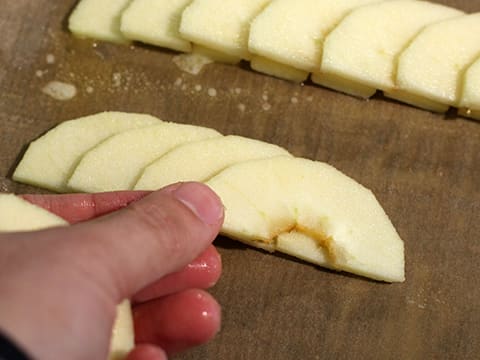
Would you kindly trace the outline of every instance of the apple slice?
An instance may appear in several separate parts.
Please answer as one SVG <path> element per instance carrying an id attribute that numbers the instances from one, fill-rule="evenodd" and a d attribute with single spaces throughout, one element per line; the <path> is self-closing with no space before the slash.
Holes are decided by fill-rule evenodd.
<path id="1" fill-rule="evenodd" d="M 218 132 L 212 129 L 196 126 L 171 123 L 166 123 L 129 131 L 112 136 L 85 154 L 68 181 L 68 187 L 74 191 L 91 192 L 96 192 L 132 189 L 145 167 L 175 147 L 190 142 L 221 136 Z"/>
<path id="2" fill-rule="evenodd" d="M 394 227 L 373 194 L 367 189 L 329 165 L 304 159 L 279 156 L 272 158 L 245 162 L 229 167 L 211 179 L 207 183 L 221 198 L 226 209 L 225 222 L 222 231 L 226 235 L 266 249 L 281 251 L 325 267 L 350 272 L 378 280 L 390 282 L 404 282 L 404 246 Z"/>
<path id="3" fill-rule="evenodd" d="M 126 43 L 129 41 L 121 34 L 120 27 L 121 14 L 128 5 L 131 0 L 81 0 L 70 15 L 68 25 L 70 31 L 79 37 L 84 38 L 89 38 L 107 41 L 117 43 Z"/>
<path id="4" fill-rule="evenodd" d="M 472 118 L 480 121 L 480 58 L 479 58 L 469 67 L 464 76 L 462 93 L 459 104 L 459 112 L 464 116 Z"/>
<path id="5" fill-rule="evenodd" d="M 38 139 L 31 143 L 13 175 L 14 180 L 60 192 L 68 192 L 67 182 L 81 158 L 85 153 L 100 142 L 113 135 L 127 130 L 160 124 L 160 120 L 150 115 L 118 112 L 105 112 L 68 121 L 62 123 Z"/>
<path id="6" fill-rule="evenodd" d="M 399 95 L 408 94 L 449 106 L 458 106 L 460 99 L 463 82 L 463 75 L 468 68 L 480 54 L 480 43 L 478 35 L 480 31 L 480 13 L 475 13 L 454 18 L 430 25 L 423 29 L 420 33 L 403 52 L 399 57 L 396 81 Z M 414 106 L 426 107 L 414 100 L 409 102 Z M 386 95 L 394 98 L 398 95 L 394 93 Z"/>
<path id="7" fill-rule="evenodd" d="M 306 71 L 300 70 L 288 65 L 283 64 L 269 59 L 265 57 L 259 56 L 253 56 L 250 62 L 250 66 L 253 70 L 282 79 L 300 83 L 308 79 L 309 73 Z"/>
<path id="8" fill-rule="evenodd" d="M 277 0 L 271 2 L 252 22 L 248 44 L 249 51 L 255 55 L 252 59 L 252 66 L 255 70 L 279 77 L 291 80 L 293 71 L 313 72 L 319 70 L 321 62 L 323 41 L 325 37 L 348 12 L 359 6 L 380 0 L 298 0 L 294 2 L 290 0 Z M 260 59 L 256 56 L 273 61 L 270 67 L 266 64 L 265 60 Z M 300 73 L 292 78 L 297 81 L 300 77 Z M 306 78 L 304 72 L 301 77 L 305 77 L 302 81 Z"/>
<path id="9" fill-rule="evenodd" d="M 192 0 L 133 0 L 128 7 L 123 13 L 121 19 L 121 32 L 126 38 L 179 51 L 187 52 L 191 52 L 191 44 L 180 36 L 179 30 L 181 15 L 186 6 L 190 4 Z"/>
<path id="10" fill-rule="evenodd" d="M 180 32 L 183 38 L 207 48 L 241 59 L 249 59 L 248 42 L 249 31 L 251 22 L 256 16 L 271 0 L 194 0 L 185 10 L 183 13 L 180 26 Z"/>
<path id="11" fill-rule="evenodd" d="M 237 136 L 230 135 L 186 144 L 175 148 L 147 167 L 134 188 L 136 190 L 156 190 L 170 184 L 182 181 L 206 181 L 223 169 L 236 163 L 249 160 L 265 158 L 282 155 L 290 155 L 286 150 L 278 146 L 260 141 Z"/>
<path id="12" fill-rule="evenodd" d="M 19 197 L 12 194 L 0 194 L 0 232 L 29 231 L 39 230 L 51 227 L 60 226 L 67 226 L 68 224 L 65 220 Z M 119 360 L 124 359 L 134 346 L 134 337 L 133 322 L 130 304 L 129 300 L 124 300 L 117 308 L 117 315 L 113 329 L 110 348 L 109 360 Z"/>
<path id="13" fill-rule="evenodd" d="M 398 0 L 372 4 L 355 9 L 341 21 L 339 25 L 328 35 L 324 43 L 322 64 L 319 76 L 325 73 L 334 84 L 333 88 L 345 93 L 358 96 L 358 92 L 350 90 L 356 86 L 366 86 L 371 88 L 371 96 L 378 89 L 391 92 L 395 87 L 394 79 L 398 56 L 414 37 L 427 25 L 447 19 L 464 15 L 462 11 L 449 7 L 424 1 L 406 0 Z"/>

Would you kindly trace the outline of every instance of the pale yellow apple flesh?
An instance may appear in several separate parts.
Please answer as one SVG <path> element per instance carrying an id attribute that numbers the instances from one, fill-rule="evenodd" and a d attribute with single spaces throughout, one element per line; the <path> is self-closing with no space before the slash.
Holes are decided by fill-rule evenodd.
<path id="1" fill-rule="evenodd" d="M 386 91 L 393 91 L 395 87 L 395 75 L 398 56 L 418 33 L 427 25 L 447 19 L 460 16 L 465 13 L 453 8 L 424 1 L 404 0 L 399 0 L 376 3 L 357 8 L 347 15 L 326 38 L 324 44 L 320 78 L 324 74 L 329 76 L 331 80 L 336 76 L 340 79 L 333 88 L 340 91 L 358 96 L 358 91 L 351 92 L 352 83 Z M 342 86 L 342 82 L 348 82 L 346 86 Z"/>
<path id="2" fill-rule="evenodd" d="M 202 127 L 164 122 L 158 125 L 133 130 L 112 136 L 86 153 L 77 166 L 68 182 L 68 187 L 74 191 L 87 192 L 99 192 L 132 189 L 144 169 L 150 164 L 175 147 L 192 141 L 196 141 L 221 136 L 217 131 Z"/>
<path id="3" fill-rule="evenodd" d="M 397 88 L 402 91 L 450 106 L 458 106 L 461 94 L 464 73 L 467 69 L 480 54 L 480 43 L 478 34 L 480 33 L 480 13 L 476 13 L 457 17 L 427 26 L 420 33 L 403 52 L 399 57 L 396 81 Z"/>
<path id="4" fill-rule="evenodd" d="M 26 152 L 17 167 L 13 175 L 14 180 L 60 192 L 68 192 L 67 182 L 81 158 L 85 153 L 102 141 L 111 136 L 127 130 L 140 128 L 162 123 L 159 119 L 149 115 L 132 113 L 110 112 L 104 112 L 97 114 L 63 122 L 30 144 Z"/>
<path id="5" fill-rule="evenodd" d="M 123 13 L 121 19 L 121 31 L 124 37 L 145 43 L 159 46 L 185 52 L 191 52 L 191 43 L 180 36 L 179 29 L 182 12 L 193 0 L 133 0 L 128 7 Z"/>
<path id="6" fill-rule="evenodd" d="M 67 226 L 68 224 L 65 220 L 19 197 L 12 194 L 0 194 L 0 232 L 34 231 L 57 226 Z M 113 329 L 108 360 L 123 360 L 134 347 L 134 339 L 133 322 L 130 304 L 129 300 L 124 300 L 117 308 L 117 315 Z"/>
<path id="7" fill-rule="evenodd" d="M 282 79 L 289 80 L 295 82 L 300 83 L 308 79 L 309 73 L 306 71 L 300 70 L 288 65 L 283 64 L 269 59 L 264 57 L 260 56 L 253 55 L 250 62 L 250 65 L 253 70 L 269 75 Z"/>
<path id="8" fill-rule="evenodd" d="M 156 190 L 174 183 L 184 181 L 205 181 L 212 177 L 225 168 L 236 163 L 250 160 L 290 154 L 284 149 L 275 145 L 243 137 L 230 135 L 196 142 L 188 143 L 175 148 L 161 157 L 146 168 L 134 188 L 136 190 Z"/>
<path id="9" fill-rule="evenodd" d="M 299 0 L 295 1 L 287 0 L 277 0 L 271 2 L 252 22 L 248 44 L 249 51 L 264 58 L 308 72 L 313 72 L 318 70 L 321 64 L 323 39 L 347 13 L 356 7 L 379 0 Z M 281 74 L 274 74 L 280 77 Z"/>
<path id="10" fill-rule="evenodd" d="M 465 73 L 463 81 L 462 93 L 458 107 L 459 107 L 459 112 L 464 116 L 472 118 L 480 121 L 480 56 L 468 69 Z"/>
<path id="11" fill-rule="evenodd" d="M 128 41 L 122 34 L 120 30 L 121 15 L 123 11 L 128 5 L 131 0 L 81 0 L 77 5 L 69 18 L 68 26 L 70 31 L 78 37 L 95 39 L 118 43 L 127 43 Z"/>
<path id="12" fill-rule="evenodd" d="M 180 28 L 180 32 L 183 38 L 207 48 L 212 49 L 225 54 L 243 59 L 249 59 L 248 42 L 250 23 L 256 16 L 271 0 L 194 0 L 183 12 Z"/>
<path id="13" fill-rule="evenodd" d="M 229 167 L 207 182 L 223 201 L 226 210 L 225 221 L 222 232 L 226 235 L 266 249 L 284 251 L 289 254 L 328 268 L 349 272 L 381 281 L 394 282 L 404 281 L 404 245 L 392 224 L 373 194 L 367 189 L 329 165 L 304 159 L 285 157 L 276 157 L 246 162 Z"/>

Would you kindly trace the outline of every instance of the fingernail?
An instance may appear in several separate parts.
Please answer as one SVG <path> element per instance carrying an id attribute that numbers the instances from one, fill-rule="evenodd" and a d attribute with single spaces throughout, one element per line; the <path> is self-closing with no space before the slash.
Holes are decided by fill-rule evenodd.
<path id="1" fill-rule="evenodd" d="M 223 217 L 224 209 L 220 199 L 210 188 L 203 184 L 197 183 L 184 183 L 172 193 L 173 195 L 186 206 L 203 222 L 209 225 L 213 225 L 218 224 Z"/>

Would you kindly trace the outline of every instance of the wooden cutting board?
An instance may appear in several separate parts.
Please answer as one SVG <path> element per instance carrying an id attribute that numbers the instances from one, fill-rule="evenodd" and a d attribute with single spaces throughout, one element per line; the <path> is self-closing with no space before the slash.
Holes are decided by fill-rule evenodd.
<path id="1" fill-rule="evenodd" d="M 460 118 L 430 113 L 378 97 L 364 101 L 306 83 L 302 86 L 249 71 L 248 66 L 208 65 L 197 77 L 180 71 L 172 61 L 175 53 L 143 45 L 121 46 L 76 39 L 66 31 L 67 18 L 76 1 L 19 0 L 13 1 L 1 0 L 0 25 L 0 191 L 22 193 L 43 191 L 11 181 L 12 171 L 29 142 L 64 120 L 107 110 L 146 112 L 166 120 L 212 127 L 226 134 L 237 134 L 272 142 L 285 147 L 295 155 L 328 162 L 373 190 L 398 230 L 406 245 L 406 283 L 386 284 L 325 270 L 281 255 L 271 255 L 223 238 L 216 241 L 223 257 L 224 275 L 212 292 L 223 306 L 223 324 L 221 332 L 211 343 L 175 357 L 182 359 L 476 359 L 480 351 L 480 287 L 478 282 L 480 249 L 480 123 Z M 74 84 L 79 92 L 70 101 L 57 101 L 40 91 L 52 79 Z M 480 11 L 480 1 L 439 1 L 471 12 Z"/>

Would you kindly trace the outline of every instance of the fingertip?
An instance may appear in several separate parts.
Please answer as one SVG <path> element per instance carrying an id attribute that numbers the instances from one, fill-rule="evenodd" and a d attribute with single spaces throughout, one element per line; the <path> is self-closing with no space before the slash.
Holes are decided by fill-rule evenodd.
<path id="1" fill-rule="evenodd" d="M 168 358 L 165 352 L 159 347 L 149 344 L 139 344 L 130 352 L 126 359 L 127 360 L 167 360 Z"/>
<path id="2" fill-rule="evenodd" d="M 216 193 L 207 186 L 205 184 L 193 182 L 183 183 L 173 191 L 172 195 L 187 207 L 203 222 L 208 225 L 215 226 L 221 226 L 224 216 L 224 208 L 220 199 Z"/>

